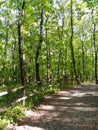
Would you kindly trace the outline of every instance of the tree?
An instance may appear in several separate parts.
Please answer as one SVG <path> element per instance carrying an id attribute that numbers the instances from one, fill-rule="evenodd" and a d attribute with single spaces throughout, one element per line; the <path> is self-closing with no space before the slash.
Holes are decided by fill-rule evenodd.
<path id="1" fill-rule="evenodd" d="M 19 51 L 19 55 L 20 69 L 20 77 L 21 85 L 23 85 L 24 87 L 25 83 L 25 74 L 24 65 L 23 52 L 23 45 L 22 32 L 21 28 L 22 26 L 22 18 L 24 15 L 25 1 L 26 0 L 23 0 L 22 2 L 22 6 L 20 10 L 19 5 L 18 6 L 19 15 L 18 24 L 18 43 Z M 18 2 L 18 4 L 19 4 L 19 3 Z"/>
<path id="2" fill-rule="evenodd" d="M 71 26 L 71 31 L 70 42 L 70 46 L 72 59 L 73 69 L 75 76 L 75 78 L 78 84 L 79 84 L 78 75 L 77 77 L 76 67 L 74 54 L 73 41 L 73 0 L 71 0 L 70 6 L 71 14 L 70 22 Z"/>
<path id="3" fill-rule="evenodd" d="M 94 65 L 95 63 L 95 78 L 96 84 L 98 84 L 98 80 L 97 67 L 97 60 L 98 56 L 97 55 L 97 51 L 96 38 L 96 24 L 94 20 L 94 7 L 92 10 L 92 14 L 90 15 L 92 15 L 93 29 L 93 41 L 94 49 L 95 59 L 94 63 L 95 61 Z"/>
<path id="4" fill-rule="evenodd" d="M 24 0 L 7 0 L 0 3 L 0 52 L 0 84 L 13 84 L 13 83 L 25 85 L 25 83 L 29 83 L 48 79 L 49 80 L 57 79 L 60 81 L 64 79 L 64 78 L 73 80 L 74 78 L 77 83 L 82 82 L 89 80 L 95 79 L 97 84 L 98 71 L 97 62 L 98 55 L 97 53 L 98 49 L 97 45 L 98 35 L 97 36 L 98 31 L 98 27 L 97 23 L 98 19 L 97 17 L 98 9 L 97 0 L 93 1 L 83 0 L 77 1 L 79 0 L 69 0 L 71 1 L 65 0 L 42 0 L 38 1 Z M 67 82 L 65 79 L 65 83 Z"/>
<path id="5" fill-rule="evenodd" d="M 40 20 L 41 18 L 40 23 L 40 33 L 39 42 L 36 53 L 36 57 L 35 61 L 36 67 L 36 81 L 40 81 L 41 79 L 40 78 L 39 65 L 39 61 L 41 48 L 43 40 L 43 31 L 44 17 L 44 7 L 42 3 L 41 15 L 40 18 L 41 16 Z"/>

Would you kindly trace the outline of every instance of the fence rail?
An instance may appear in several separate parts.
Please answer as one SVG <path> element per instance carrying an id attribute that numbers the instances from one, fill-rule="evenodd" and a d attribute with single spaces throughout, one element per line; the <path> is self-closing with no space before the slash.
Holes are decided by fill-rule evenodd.
<path id="1" fill-rule="evenodd" d="M 13 101 L 8 104 L 9 103 L 5 103 L 5 106 L 2 108 L 0 108 L 0 113 L 5 111 L 11 106 L 15 105 L 17 103 L 23 102 L 23 105 L 26 99 L 35 95 L 41 92 L 44 92 L 45 90 L 45 89 L 54 87 L 53 86 L 53 82 L 56 83 L 57 83 L 57 79 L 53 79 L 55 80 L 43 80 L 39 82 L 35 82 L 30 84 L 31 85 L 27 84 L 26 86 L 22 86 L 18 88 L 11 89 L 5 90 L 7 91 L 0 92 L 0 98 L 3 97 L 7 96 L 6 98 L 10 97 L 9 96 L 10 95 L 16 93 L 14 92 L 18 92 L 22 91 L 22 96 Z M 47 82 L 46 83 L 48 82 L 48 85 L 44 85 L 46 86 L 42 85 L 41 87 L 38 87 L 38 91 L 35 85 L 38 85 L 40 82 L 43 83 Z M 27 89 L 29 88 L 32 87 L 32 93 L 27 94 Z M 63 81 L 65 82 L 67 80 L 64 79 L 59 82 Z M 59 83 L 59 87 L 62 87 L 60 85 L 62 84 Z M 69 79 L 68 83 L 70 81 Z"/>

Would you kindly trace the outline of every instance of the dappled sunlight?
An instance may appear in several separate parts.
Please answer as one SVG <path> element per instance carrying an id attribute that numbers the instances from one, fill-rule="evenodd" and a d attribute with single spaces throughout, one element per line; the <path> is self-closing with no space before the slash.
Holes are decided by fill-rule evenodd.
<path id="1" fill-rule="evenodd" d="M 30 116 L 36 117 L 40 117 L 44 115 L 44 113 L 32 111 L 31 110 L 27 110 L 25 113 L 26 118 L 27 117 L 32 117 Z"/>
<path id="2" fill-rule="evenodd" d="M 78 92 L 78 91 L 72 94 L 73 97 L 77 97 L 90 96 L 98 96 L 98 92 Z"/>
<path id="3" fill-rule="evenodd" d="M 79 103 L 75 103 L 76 106 L 84 106 L 85 104 L 80 102 Z"/>
<path id="4" fill-rule="evenodd" d="M 98 96 L 98 92 L 86 92 L 85 95 L 88 96 L 92 95 L 93 96 Z"/>
<path id="5" fill-rule="evenodd" d="M 26 125 L 24 126 L 16 126 L 16 129 L 14 130 L 46 130 L 44 128 L 34 127 Z"/>
<path id="6" fill-rule="evenodd" d="M 71 95 L 74 97 L 81 97 L 85 95 L 87 93 L 76 92 Z"/>
<path id="7" fill-rule="evenodd" d="M 55 107 L 51 105 L 42 105 L 41 104 L 40 109 L 47 110 L 55 110 Z"/>
<path id="8" fill-rule="evenodd" d="M 56 94 L 60 96 L 60 95 L 65 97 L 66 96 L 71 96 L 71 95 L 70 91 L 60 91 L 60 93 Z"/>
<path id="9" fill-rule="evenodd" d="M 72 98 L 73 97 L 59 97 L 59 99 L 66 100 L 68 100 Z"/>
<path id="10" fill-rule="evenodd" d="M 88 91 L 90 92 L 86 91 L 85 92 L 79 91 L 71 91 L 71 96 L 75 97 L 79 97 L 90 96 L 90 95 L 93 96 L 98 96 L 98 92 L 92 92 Z"/>
<path id="11" fill-rule="evenodd" d="M 84 88 L 76 88 L 72 90 L 67 91 L 63 91 L 57 92 L 58 93 L 47 97 L 39 106 L 32 111 L 30 110 L 25 112 L 26 116 L 26 117 L 20 121 L 20 123 L 16 130 L 95 130 L 95 124 L 98 124 L 98 93 L 97 88 L 93 91 L 92 92 L 89 86 L 87 90 L 87 88 L 83 87 Z M 21 128 L 26 127 L 23 129 Z"/>
<path id="12" fill-rule="evenodd" d="M 97 111 L 98 113 L 98 107 L 72 107 L 73 110 L 85 111 L 84 112 L 86 111 L 87 113 L 88 111 L 91 112 Z"/>

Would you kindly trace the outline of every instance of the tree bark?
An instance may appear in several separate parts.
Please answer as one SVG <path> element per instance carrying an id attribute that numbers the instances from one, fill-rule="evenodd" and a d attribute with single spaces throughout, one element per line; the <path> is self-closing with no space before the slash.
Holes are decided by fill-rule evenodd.
<path id="1" fill-rule="evenodd" d="M 82 44 L 82 72 L 83 70 L 82 75 L 82 80 L 84 83 L 85 75 L 85 57 L 84 46 L 84 42 L 82 41 L 81 40 Z"/>
<path id="2" fill-rule="evenodd" d="M 16 40 L 13 44 L 12 42 L 12 69 L 13 67 L 12 79 L 13 83 L 16 83 L 17 80 L 16 75 L 16 68 L 15 59 L 16 47 Z"/>
<path id="3" fill-rule="evenodd" d="M 97 85 L 98 83 L 98 81 L 97 76 L 98 78 L 97 71 L 97 52 L 96 39 L 96 34 L 95 36 L 96 30 L 96 23 L 94 21 L 94 7 L 92 10 L 91 16 L 92 14 L 93 27 L 93 42 L 94 48 L 95 60 L 94 67 L 95 65 L 94 69 L 95 67 L 95 81 Z"/>
<path id="4" fill-rule="evenodd" d="M 97 73 L 97 53 L 96 40 L 95 34 L 96 30 L 96 24 L 94 24 L 93 33 L 93 41 L 95 53 L 95 79 L 97 85 L 98 83 L 98 81 L 97 76 L 98 78 Z"/>
<path id="5" fill-rule="evenodd" d="M 43 31 L 44 17 L 44 9 L 42 7 L 41 14 L 40 27 L 40 38 L 39 43 L 37 48 L 35 61 L 36 71 L 36 81 L 40 81 L 41 80 L 40 76 L 40 72 L 39 68 L 40 66 L 39 61 L 41 49 L 42 44 L 43 40 Z"/>
<path id="6" fill-rule="evenodd" d="M 19 55 L 20 69 L 20 79 L 21 85 L 23 85 L 24 87 L 25 83 L 25 75 L 24 64 L 23 53 L 23 49 L 22 36 L 21 28 L 22 24 L 22 20 L 21 20 L 24 15 L 24 14 L 25 0 L 23 0 L 22 7 L 21 11 L 19 8 L 18 11 L 19 9 L 19 14 L 18 27 L 18 49 Z"/>
<path id="7" fill-rule="evenodd" d="M 84 82 L 85 78 L 85 56 L 84 43 L 84 28 L 82 26 L 82 37 L 80 39 L 82 51 L 82 74 L 81 81 Z"/>
<path id="8" fill-rule="evenodd" d="M 71 55 L 72 59 L 73 69 L 75 75 L 75 79 L 77 83 L 78 84 L 79 84 L 78 75 L 77 77 L 76 68 L 75 59 L 74 54 L 73 41 L 73 33 L 74 35 L 73 30 L 73 1 L 71 0 L 71 6 L 70 4 L 71 10 L 71 19 L 70 17 L 71 30 L 70 43 Z"/>
<path id="9" fill-rule="evenodd" d="M 47 26 L 45 31 L 46 41 L 46 52 L 47 66 L 47 79 L 48 81 L 51 80 L 51 71 L 50 73 L 51 69 L 50 71 L 51 67 L 51 62 L 50 58 L 51 60 L 50 53 L 50 46 L 48 42 L 47 33 L 48 33 L 47 28 Z M 47 19 L 46 21 L 46 26 L 47 24 Z"/>
<path id="10" fill-rule="evenodd" d="M 22 41 L 21 28 L 21 23 L 19 19 L 18 24 L 18 44 L 19 50 L 18 48 L 19 53 L 19 57 L 20 67 L 20 79 L 21 85 L 24 85 L 24 69 L 23 65 L 24 67 L 23 62 L 23 50 Z"/>

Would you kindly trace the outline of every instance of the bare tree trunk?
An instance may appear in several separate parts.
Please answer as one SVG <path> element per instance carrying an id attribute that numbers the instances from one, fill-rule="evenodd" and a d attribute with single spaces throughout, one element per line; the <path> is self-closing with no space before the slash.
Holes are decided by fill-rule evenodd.
<path id="1" fill-rule="evenodd" d="M 16 47 L 16 40 L 12 45 L 12 66 L 13 70 L 12 79 L 14 83 L 17 81 L 16 76 L 16 68 L 15 59 Z"/>
<path id="2" fill-rule="evenodd" d="M 21 28 L 22 24 L 22 20 L 20 19 L 18 21 L 18 49 L 19 55 L 20 69 L 20 79 L 21 85 L 23 85 L 24 87 L 25 83 L 25 76 L 24 65 L 23 52 L 23 46 L 22 35 Z M 22 5 L 22 9 L 21 10 L 19 9 L 18 8 L 19 12 L 19 17 L 21 18 L 25 15 L 24 14 L 25 0 L 23 0 Z"/>
<path id="3" fill-rule="evenodd" d="M 25 1 L 26 0 L 22 0 L 22 5 L 21 9 L 18 9 L 19 11 L 18 27 L 18 47 L 19 55 L 20 69 L 20 81 L 22 86 L 26 86 L 25 82 L 26 83 L 25 81 L 26 77 L 26 71 L 25 68 L 26 70 L 24 63 L 25 57 L 24 59 L 25 55 L 23 55 L 23 44 L 22 31 L 21 26 L 22 28 L 22 21 L 23 23 L 22 19 L 24 16 Z M 23 97 L 24 97 L 26 92 L 24 87 L 23 92 Z M 23 100 L 23 106 L 25 106 L 25 100 Z"/>
<path id="4" fill-rule="evenodd" d="M 64 64 L 64 60 L 62 48 L 63 44 L 63 40 L 64 26 L 64 18 L 62 18 L 62 27 L 60 27 L 62 28 L 58 27 L 58 32 L 59 42 L 61 45 L 59 52 L 58 65 L 58 74 L 57 74 L 59 85 L 60 83 L 60 90 L 61 88 L 61 79 L 63 79 L 65 77 L 64 73 L 65 75 Z M 60 75 L 61 75 L 63 76 L 61 77 Z M 61 65 L 62 62 L 62 67 Z M 63 74 L 61 74 L 61 73 L 62 73 Z"/>
<path id="5" fill-rule="evenodd" d="M 82 76 L 82 80 L 84 83 L 85 75 L 85 60 L 84 47 L 84 42 L 82 41 L 81 40 L 82 44 L 82 71 L 83 69 Z"/>
<path id="6" fill-rule="evenodd" d="M 2 76 L 2 83 L 4 84 L 8 84 L 8 80 L 9 82 L 8 78 L 8 74 L 7 63 L 6 64 L 7 56 L 7 49 L 9 37 L 9 28 L 8 24 L 9 26 L 9 22 L 8 18 L 5 18 L 6 24 L 5 23 L 6 28 L 6 32 L 5 41 L 4 54 L 4 58 L 5 60 L 3 60 L 3 68 L 4 72 Z M 9 14 L 9 12 L 7 12 L 7 17 Z"/>
<path id="7" fill-rule="evenodd" d="M 67 63 L 68 51 L 68 44 L 66 39 L 66 41 L 65 44 L 66 42 L 65 47 L 65 52 L 64 50 L 65 59 L 64 57 L 65 64 L 64 71 L 65 69 L 64 81 L 67 85 L 68 84 L 68 80 L 67 67 L 68 66 Z"/>
<path id="8" fill-rule="evenodd" d="M 47 27 L 45 31 L 46 39 L 46 52 L 47 64 L 47 79 L 48 81 L 51 80 L 51 61 L 50 58 L 51 60 L 50 53 L 50 46 L 48 42 L 47 35 L 48 31 L 47 33 Z M 47 25 L 47 20 L 46 23 Z"/>
<path id="9" fill-rule="evenodd" d="M 82 51 L 82 72 L 81 81 L 84 82 L 85 78 L 85 56 L 84 43 L 84 28 L 82 26 L 82 35 L 80 39 Z"/>
<path id="10" fill-rule="evenodd" d="M 60 90 L 61 88 L 61 83 L 60 70 L 60 66 L 62 53 L 62 50 L 59 50 L 59 54 L 58 67 L 58 81 L 60 85 Z"/>
<path id="11" fill-rule="evenodd" d="M 18 24 L 18 44 L 19 50 L 18 49 L 19 53 L 20 67 L 20 77 L 21 85 L 24 85 L 24 70 L 23 57 L 23 50 L 22 41 L 21 28 L 21 23 L 19 19 Z"/>
<path id="12" fill-rule="evenodd" d="M 35 61 L 36 69 L 36 81 L 40 81 L 41 80 L 40 76 L 40 72 L 39 67 L 40 67 L 39 62 L 40 55 L 42 43 L 43 41 L 43 31 L 44 17 L 44 9 L 42 7 L 41 14 L 40 27 L 40 38 L 39 43 L 37 48 Z"/>
<path id="13" fill-rule="evenodd" d="M 95 53 L 94 51 L 95 55 L 95 64 L 94 62 L 95 68 L 95 79 L 97 85 L 98 83 L 98 81 L 97 76 L 98 78 L 97 71 L 97 52 L 96 39 L 95 32 L 96 34 L 96 23 L 94 21 L 94 15 L 93 17 L 94 13 L 94 9 L 92 9 L 92 14 L 91 12 L 93 24 L 93 41 L 94 49 Z"/>
<path id="14" fill-rule="evenodd" d="M 94 24 L 93 35 L 93 41 L 95 53 L 95 78 L 96 84 L 98 84 L 97 73 L 97 53 L 96 40 L 95 34 L 96 30 L 96 24 Z"/>
<path id="15" fill-rule="evenodd" d="M 73 7 L 72 9 L 73 5 L 73 1 L 71 0 L 71 20 L 70 18 L 71 26 L 71 31 L 70 44 L 71 53 L 72 59 L 73 68 L 75 76 L 75 80 L 77 81 L 77 84 L 79 84 L 78 75 L 77 77 L 76 68 L 75 59 L 74 54 L 73 41 Z"/>
<path id="16" fill-rule="evenodd" d="M 61 37 L 61 44 L 63 47 L 63 40 L 64 28 L 64 20 L 65 18 L 63 16 L 62 20 L 62 24 Z M 62 61 L 61 59 L 62 63 L 62 73 L 63 79 L 65 77 L 65 73 L 64 64 L 64 56 L 62 51 Z"/>
<path id="17" fill-rule="evenodd" d="M 62 52 L 61 47 L 60 47 L 58 55 L 58 69 L 57 67 L 58 73 L 57 74 L 59 85 L 60 83 L 60 86 L 61 88 L 60 77 L 61 79 L 60 74 L 61 68 L 60 63 L 61 65 L 61 60 Z M 62 35 L 61 37 L 60 27 L 58 27 L 58 31 L 57 29 L 58 33 L 59 42 L 61 45 L 62 41 Z"/>

